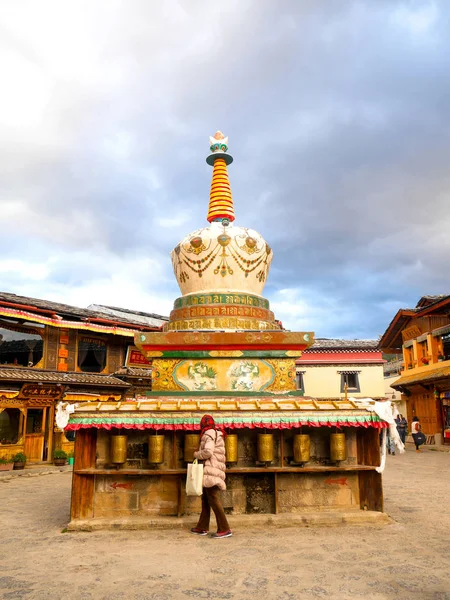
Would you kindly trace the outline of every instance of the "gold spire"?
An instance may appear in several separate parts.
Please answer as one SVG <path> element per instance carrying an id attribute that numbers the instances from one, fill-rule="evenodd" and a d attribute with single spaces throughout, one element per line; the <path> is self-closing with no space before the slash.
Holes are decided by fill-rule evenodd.
<path id="1" fill-rule="evenodd" d="M 227 152 L 228 148 L 227 144 L 228 140 L 219 130 L 213 137 L 210 137 L 210 147 L 211 153 L 207 159 L 208 164 L 213 165 L 213 172 L 210 195 L 210 199 L 207 220 L 211 222 L 216 220 L 227 219 L 230 221 L 235 221 L 234 207 L 227 169 L 227 165 L 231 163 L 233 159 Z"/>

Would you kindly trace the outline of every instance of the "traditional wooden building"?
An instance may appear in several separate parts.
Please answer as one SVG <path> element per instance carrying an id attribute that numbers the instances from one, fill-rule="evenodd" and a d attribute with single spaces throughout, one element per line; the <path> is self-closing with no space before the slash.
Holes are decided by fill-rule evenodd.
<path id="1" fill-rule="evenodd" d="M 401 309 L 397 312 L 380 340 L 380 348 L 387 353 L 403 353 L 403 364 L 400 368 L 400 376 L 390 383 L 391 388 L 399 391 L 406 403 L 409 427 L 414 416 L 419 417 L 424 432 L 429 437 L 428 441 L 435 444 L 450 443 L 450 295 L 422 296 L 415 308 Z"/>
<path id="2" fill-rule="evenodd" d="M 351 354 L 338 377 L 338 391 L 325 392 L 337 398 L 307 396 L 296 384 L 296 361 L 314 342 L 314 333 L 284 331 L 262 294 L 273 256 L 272 248 L 258 232 L 234 224 L 234 210 L 227 168 L 232 159 L 227 150 L 227 141 L 219 131 L 212 139 L 207 163 L 214 167 L 206 226 L 185 236 L 172 252 L 172 264 L 181 292 L 162 331 L 135 333 L 135 346 L 152 365 L 152 390 L 125 402 L 93 402 L 81 404 L 70 417 L 66 430 L 77 431 L 70 529 L 121 525 L 115 519 L 145 527 L 174 517 L 199 512 L 200 498 L 186 497 L 183 491 L 187 462 L 191 461 L 193 450 L 198 448 L 200 419 L 207 412 L 227 430 L 227 489 L 223 502 L 229 514 L 244 515 L 257 513 L 274 515 L 329 510 L 341 516 L 346 510 L 365 518 L 377 519 L 383 510 L 380 459 L 379 430 L 387 425 L 372 409 L 356 404 L 339 386 L 350 387 L 363 367 L 351 368 L 357 358 Z M 380 353 L 370 347 L 352 352 L 360 358 L 366 351 L 366 362 L 382 371 Z M 379 388 L 369 388 L 383 395 L 382 375 Z M 307 368 L 316 368 L 312 360 Z"/>
<path id="3" fill-rule="evenodd" d="M 0 293 L 0 456 L 8 457 L 18 452 L 25 452 L 29 462 L 52 461 L 52 450 L 58 447 L 70 452 L 73 448 L 73 434 L 64 435 L 55 425 L 55 406 L 59 402 L 79 403 L 89 401 L 120 401 L 125 393 L 129 396 L 142 390 L 142 386 L 149 384 L 149 363 L 141 357 L 137 367 L 133 365 L 135 331 L 157 331 L 167 319 L 158 315 L 133 312 L 116 308 L 97 306 L 84 309 L 53 302 L 6 293 Z"/>

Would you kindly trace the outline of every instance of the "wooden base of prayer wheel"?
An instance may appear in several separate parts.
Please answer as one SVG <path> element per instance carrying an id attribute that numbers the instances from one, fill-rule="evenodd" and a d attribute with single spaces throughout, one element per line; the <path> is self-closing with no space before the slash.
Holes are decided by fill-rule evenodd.
<path id="1" fill-rule="evenodd" d="M 330 436 L 330 457 L 331 461 L 335 462 L 342 461 L 346 460 L 347 456 L 346 447 L 346 437 L 344 433 L 332 433 Z"/>
<path id="2" fill-rule="evenodd" d="M 230 434 L 225 438 L 226 456 L 226 463 L 238 463 L 238 434 Z"/>
<path id="3" fill-rule="evenodd" d="M 274 459 L 274 438 L 273 434 L 258 434 L 257 450 L 258 456 L 258 461 L 262 463 L 271 463 Z"/>
<path id="4" fill-rule="evenodd" d="M 164 435 L 153 435 L 148 437 L 148 462 L 152 464 L 160 464 L 164 462 Z"/>
<path id="5" fill-rule="evenodd" d="M 200 434 L 186 434 L 184 440 L 184 462 L 192 462 L 194 459 L 194 452 L 199 449 L 200 441 Z"/>
<path id="6" fill-rule="evenodd" d="M 294 462 L 299 463 L 308 462 L 310 459 L 310 436 L 307 434 L 298 434 L 294 436 L 293 450 L 294 452 Z"/>
<path id="7" fill-rule="evenodd" d="M 127 459 L 127 435 L 111 435 L 110 452 L 110 457 L 111 463 L 118 465 L 126 463 Z"/>

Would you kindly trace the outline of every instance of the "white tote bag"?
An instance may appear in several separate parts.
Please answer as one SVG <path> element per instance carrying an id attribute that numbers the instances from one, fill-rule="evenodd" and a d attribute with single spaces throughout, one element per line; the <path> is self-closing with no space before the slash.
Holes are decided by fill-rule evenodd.
<path id="1" fill-rule="evenodd" d="M 186 490 L 186 494 L 189 496 L 201 496 L 203 492 L 203 464 L 199 463 L 197 459 L 194 459 L 193 463 L 189 463 L 187 467 Z"/>

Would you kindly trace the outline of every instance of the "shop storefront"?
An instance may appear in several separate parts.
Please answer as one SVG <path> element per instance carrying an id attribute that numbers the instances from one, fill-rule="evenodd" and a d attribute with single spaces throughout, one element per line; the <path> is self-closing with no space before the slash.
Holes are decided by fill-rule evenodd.
<path id="1" fill-rule="evenodd" d="M 27 457 L 28 462 L 44 462 L 50 460 L 53 447 L 54 404 L 62 397 L 63 389 L 62 385 L 25 384 L 19 392 L 5 392 L 0 395 L 0 455 L 8 457 L 22 451 Z"/>

